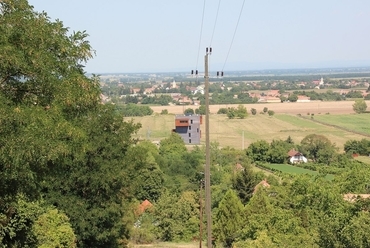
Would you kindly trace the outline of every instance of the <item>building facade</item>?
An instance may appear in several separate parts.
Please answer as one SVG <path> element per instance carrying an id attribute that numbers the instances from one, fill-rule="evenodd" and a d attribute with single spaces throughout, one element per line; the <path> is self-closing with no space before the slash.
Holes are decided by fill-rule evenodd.
<path id="1" fill-rule="evenodd" d="M 185 143 L 186 144 L 200 144 L 201 134 L 202 115 L 176 115 L 175 120 L 175 129 L 173 129 L 173 132 L 175 132 L 181 136 Z"/>

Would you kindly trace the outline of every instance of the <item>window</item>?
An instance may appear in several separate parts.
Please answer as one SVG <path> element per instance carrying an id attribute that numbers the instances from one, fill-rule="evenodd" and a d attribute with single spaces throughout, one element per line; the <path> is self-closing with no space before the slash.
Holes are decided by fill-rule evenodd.
<path id="1" fill-rule="evenodd" d="M 199 133 L 199 128 L 197 128 L 197 133 Z"/>
<path id="2" fill-rule="evenodd" d="M 191 120 L 191 124 L 193 124 L 193 120 Z"/>
<path id="3" fill-rule="evenodd" d="M 191 139 L 189 139 L 189 143 L 191 143 Z"/>
<path id="4" fill-rule="evenodd" d="M 191 133 L 189 133 L 189 137 L 191 137 Z"/>
<path id="5" fill-rule="evenodd" d="M 189 126 L 189 130 L 191 130 L 191 126 Z"/>

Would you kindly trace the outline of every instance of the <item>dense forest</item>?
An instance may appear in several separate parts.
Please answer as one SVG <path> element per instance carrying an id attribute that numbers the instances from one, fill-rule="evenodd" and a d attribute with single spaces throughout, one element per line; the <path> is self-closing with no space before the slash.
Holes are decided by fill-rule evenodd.
<path id="1" fill-rule="evenodd" d="M 86 77 L 83 66 L 94 54 L 85 32 L 72 32 L 59 21 L 51 21 L 45 12 L 37 12 L 24 0 L 2 0 L 0 4 L 0 85 L 0 220 L 0 247 L 127 247 L 130 243 L 150 243 L 158 241 L 188 241 L 199 240 L 200 210 L 204 202 L 203 188 L 205 148 L 201 146 L 186 147 L 181 137 L 174 133 L 157 144 L 136 140 L 132 137 L 142 126 L 131 121 L 124 121 L 123 114 L 133 115 L 136 110 L 131 104 L 122 109 L 112 104 L 102 104 L 99 77 Z M 370 247 L 370 201 L 363 196 L 369 192 L 370 172 L 367 165 L 354 159 L 353 155 L 368 155 L 370 151 L 370 140 L 349 140 L 342 152 L 324 136 L 310 133 L 297 145 L 290 138 L 268 142 L 261 140 L 251 144 L 246 150 L 240 150 L 211 143 L 211 171 L 213 239 L 218 247 Z M 287 164 L 287 152 L 293 148 L 305 154 L 310 162 L 301 166 L 317 172 L 317 176 L 307 175 L 295 175 L 261 170 L 266 163 Z M 333 175 L 334 179 L 326 179 L 327 174 Z"/>

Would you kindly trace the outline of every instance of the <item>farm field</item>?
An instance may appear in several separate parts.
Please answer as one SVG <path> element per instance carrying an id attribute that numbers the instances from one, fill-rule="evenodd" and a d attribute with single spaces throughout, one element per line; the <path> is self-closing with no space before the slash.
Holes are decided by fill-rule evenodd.
<path id="1" fill-rule="evenodd" d="M 306 135 L 314 133 L 324 135 L 339 147 L 341 152 L 345 142 L 350 139 L 357 139 L 368 138 L 365 136 L 322 124 L 290 114 L 276 114 L 271 117 L 262 114 L 258 114 L 254 116 L 250 115 L 245 119 L 229 119 L 224 115 L 210 114 L 210 138 L 211 142 L 218 142 L 221 147 L 229 146 L 238 149 L 243 149 L 248 147 L 252 143 L 258 140 L 265 140 L 270 142 L 274 139 L 280 139 L 285 140 L 289 136 L 298 144 Z M 164 138 L 169 137 L 174 126 L 175 115 L 161 115 L 157 114 L 152 116 L 138 117 L 133 117 L 134 122 L 139 122 L 143 125 L 136 137 L 142 140 L 145 139 L 153 141 L 159 141 Z M 338 116 L 344 120 L 347 118 L 353 119 L 362 118 L 362 115 L 349 114 Z M 201 145 L 205 144 L 205 136 L 203 135 L 201 141 Z M 204 121 L 201 129 L 205 130 Z M 124 118 L 129 121 L 132 118 Z M 315 114 L 315 118 L 319 117 Z"/>
<path id="2" fill-rule="evenodd" d="M 275 111 L 275 113 L 294 114 L 300 114 L 304 115 L 308 113 L 319 114 L 324 114 L 328 113 L 333 114 L 350 114 L 355 113 L 352 106 L 355 101 L 339 101 L 331 102 L 314 101 L 310 102 L 306 102 L 284 103 L 264 103 L 248 104 L 244 104 L 249 113 L 251 108 L 255 108 L 258 113 L 262 111 L 264 107 L 266 107 L 271 110 Z M 161 113 L 162 109 L 167 109 L 169 113 L 174 114 L 182 114 L 186 108 L 191 108 L 196 109 L 200 106 L 189 105 L 189 106 L 176 106 L 151 106 L 155 114 L 156 113 Z M 224 104 L 222 105 L 210 105 L 210 110 L 211 114 L 216 114 L 220 108 L 235 107 L 239 106 L 236 104 Z M 366 101 L 367 104 L 370 108 L 370 101 Z"/>
<path id="3" fill-rule="evenodd" d="M 277 170 L 285 173 L 296 174 L 302 174 L 317 175 L 318 173 L 318 172 L 302 168 L 286 164 L 265 164 L 265 166 L 271 169 Z M 326 175 L 326 178 L 330 180 L 334 178 L 334 176 L 332 175 Z"/>
<path id="4" fill-rule="evenodd" d="M 334 125 L 342 127 L 348 129 L 353 130 L 370 135 L 370 114 L 354 114 L 352 115 L 318 115 L 314 117 L 315 119 L 316 120 L 327 123 L 331 125 Z"/>

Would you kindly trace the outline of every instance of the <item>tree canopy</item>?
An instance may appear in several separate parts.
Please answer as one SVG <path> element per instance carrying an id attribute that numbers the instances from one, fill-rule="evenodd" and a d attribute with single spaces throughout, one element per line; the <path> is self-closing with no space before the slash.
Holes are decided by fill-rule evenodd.
<path id="1" fill-rule="evenodd" d="M 40 13 L 33 10 L 26 0 L 5 0 L 0 2 L 0 88 L 0 120 L 2 124 L 0 130 L 0 215 L 1 223 L 0 228 L 2 245 L 20 244 L 24 247 L 32 246 L 33 242 L 27 230 L 35 230 L 39 237 L 45 235 L 45 231 L 37 227 L 37 223 L 54 219 L 56 225 L 55 230 L 70 225 L 74 232 L 67 235 L 76 237 L 78 247 L 116 247 L 127 239 L 129 229 L 123 221 L 123 203 L 132 197 L 130 178 L 124 172 L 129 165 L 124 159 L 129 148 L 136 141 L 130 137 L 141 125 L 130 122 L 124 122 L 122 117 L 113 106 L 100 104 L 100 91 L 98 78 L 86 76 L 83 70 L 84 63 L 95 54 L 86 38 L 89 36 L 84 32 L 70 32 L 60 20 L 52 21 L 45 12 Z M 24 223 L 22 228 L 11 228 L 12 223 L 17 223 L 22 213 L 16 198 L 23 196 L 25 202 L 31 205 L 43 198 L 45 205 Z M 62 218 L 46 209 L 52 206 L 67 216 Z"/>

